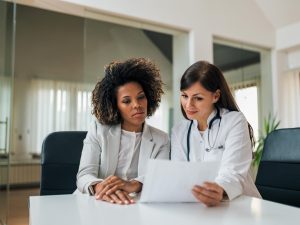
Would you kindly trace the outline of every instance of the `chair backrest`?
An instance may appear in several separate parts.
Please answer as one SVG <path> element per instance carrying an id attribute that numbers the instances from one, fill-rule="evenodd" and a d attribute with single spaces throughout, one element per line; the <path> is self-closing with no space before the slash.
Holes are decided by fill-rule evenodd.
<path id="1" fill-rule="evenodd" d="M 68 194 L 70 194 L 76 190 L 76 177 L 78 170 L 82 150 L 83 146 L 83 140 L 85 139 L 87 132 L 83 131 L 64 131 L 62 132 L 55 132 L 48 135 L 43 142 L 42 148 L 41 167 L 41 176 L 40 195 Z"/>
<path id="2" fill-rule="evenodd" d="M 281 129 L 271 132 L 266 138 L 261 161 L 258 170 L 256 181 L 256 185 L 263 198 L 267 200 L 300 207 L 300 128 L 291 128 L 287 129 Z"/>

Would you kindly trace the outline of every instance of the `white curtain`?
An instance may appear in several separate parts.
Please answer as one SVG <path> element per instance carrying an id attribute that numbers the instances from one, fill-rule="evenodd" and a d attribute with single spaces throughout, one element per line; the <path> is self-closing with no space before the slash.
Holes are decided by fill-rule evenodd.
<path id="1" fill-rule="evenodd" d="M 281 117 L 281 127 L 300 127 L 300 71 L 291 71 L 284 76 L 283 83 L 283 99 L 281 108 L 283 113 Z"/>
<path id="2" fill-rule="evenodd" d="M 0 152 L 4 152 L 6 149 L 6 144 L 8 140 L 8 133 L 7 135 L 8 129 L 8 121 L 10 113 L 11 90 L 11 77 L 4 76 L 0 76 Z"/>
<path id="3" fill-rule="evenodd" d="M 40 153 L 42 142 L 47 135 L 52 132 L 57 131 L 83 130 L 87 130 L 92 119 L 91 110 L 91 91 L 95 88 L 93 84 L 71 82 L 47 80 L 35 79 L 31 81 L 31 108 L 32 110 L 30 115 L 31 127 L 31 151 Z"/>

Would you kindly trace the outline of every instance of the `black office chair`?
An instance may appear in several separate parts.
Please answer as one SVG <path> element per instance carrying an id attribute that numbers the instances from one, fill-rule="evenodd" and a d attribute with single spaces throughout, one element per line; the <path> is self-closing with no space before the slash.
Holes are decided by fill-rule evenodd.
<path id="1" fill-rule="evenodd" d="M 261 161 L 258 170 L 256 181 L 256 185 L 263 198 L 264 199 L 289 205 L 300 207 L 300 128 L 290 128 L 288 129 L 281 129 L 271 132 L 266 138 Z"/>
<path id="2" fill-rule="evenodd" d="M 50 195 L 65 194 L 69 194 L 73 193 L 76 189 L 76 177 L 78 170 L 82 150 L 83 146 L 83 140 L 85 139 L 87 132 L 83 131 L 65 131 L 63 132 L 55 132 L 48 135 L 43 142 L 42 148 L 41 169 L 41 176 L 40 195 Z"/>

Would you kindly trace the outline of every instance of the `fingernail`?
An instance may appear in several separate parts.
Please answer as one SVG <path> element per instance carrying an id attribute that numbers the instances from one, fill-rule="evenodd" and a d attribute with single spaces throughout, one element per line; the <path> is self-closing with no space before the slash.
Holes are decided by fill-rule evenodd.
<path id="1" fill-rule="evenodd" d="M 109 202 L 114 203 L 114 201 L 112 200 Z"/>
<path id="2" fill-rule="evenodd" d="M 125 201 L 125 204 L 129 204 L 129 202 L 127 201 Z"/>

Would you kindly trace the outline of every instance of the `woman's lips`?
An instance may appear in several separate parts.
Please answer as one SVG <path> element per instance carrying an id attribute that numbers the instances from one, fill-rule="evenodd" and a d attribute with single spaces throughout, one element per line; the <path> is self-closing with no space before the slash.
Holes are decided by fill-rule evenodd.
<path id="1" fill-rule="evenodd" d="M 138 112 L 134 114 L 133 113 L 132 117 L 140 117 L 144 116 L 144 112 Z"/>
<path id="2" fill-rule="evenodd" d="M 196 111 L 185 110 L 187 111 L 185 112 L 189 115 L 193 115 L 198 112 Z"/>

